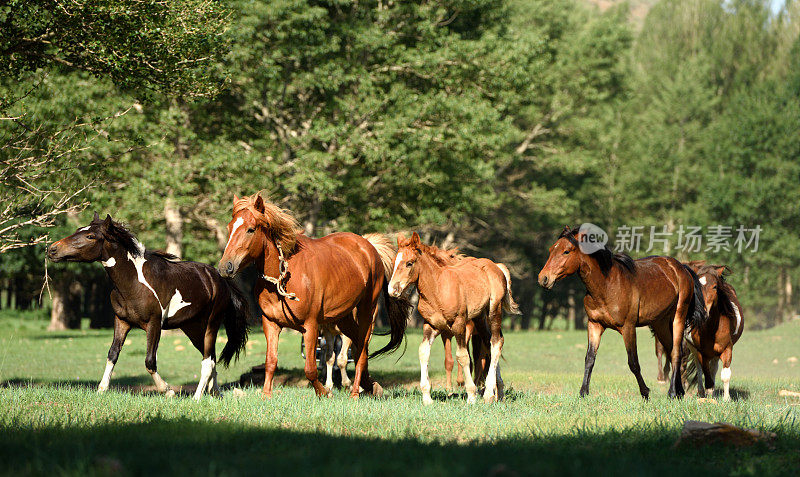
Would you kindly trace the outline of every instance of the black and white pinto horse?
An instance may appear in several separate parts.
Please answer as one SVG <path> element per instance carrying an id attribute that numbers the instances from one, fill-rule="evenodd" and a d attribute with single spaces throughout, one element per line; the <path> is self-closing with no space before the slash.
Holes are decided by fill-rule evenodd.
<path id="1" fill-rule="evenodd" d="M 219 392 L 217 380 L 215 346 L 219 327 L 224 324 L 228 336 L 228 340 L 218 360 L 226 366 L 244 349 L 247 339 L 248 306 L 243 294 L 231 281 L 222 278 L 214 267 L 200 263 L 184 261 L 164 252 L 146 250 L 131 232 L 108 216 L 102 221 L 95 212 L 93 221 L 73 234 L 52 244 L 47 253 L 52 261 L 92 262 L 100 261 L 114 284 L 111 301 L 115 315 L 114 334 L 104 375 L 98 387 L 98 392 L 107 391 L 112 372 L 128 333 L 133 326 L 146 331 L 147 347 L 145 365 L 160 393 L 175 394 L 157 372 L 157 350 L 162 329 L 181 329 L 203 356 L 200 378 L 194 399 L 199 400 L 207 388 L 209 392 Z"/>

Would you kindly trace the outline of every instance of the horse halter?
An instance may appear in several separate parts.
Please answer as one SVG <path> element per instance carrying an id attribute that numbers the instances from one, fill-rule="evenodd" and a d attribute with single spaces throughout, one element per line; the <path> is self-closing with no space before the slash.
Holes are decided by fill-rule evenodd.
<path id="1" fill-rule="evenodd" d="M 295 293 L 290 293 L 285 290 L 283 284 L 288 272 L 288 263 L 285 258 L 279 241 L 276 245 L 278 251 L 279 261 L 279 277 L 277 278 L 271 277 L 265 274 L 262 274 L 262 278 L 268 282 L 274 284 L 276 287 L 278 295 L 282 296 L 291 300 L 299 301 Z"/>

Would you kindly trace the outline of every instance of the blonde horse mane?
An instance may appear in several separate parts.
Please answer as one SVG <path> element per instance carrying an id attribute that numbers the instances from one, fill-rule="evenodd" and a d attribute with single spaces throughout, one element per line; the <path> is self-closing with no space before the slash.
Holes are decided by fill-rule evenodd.
<path id="1" fill-rule="evenodd" d="M 288 254 L 294 251 L 297 245 L 297 237 L 302 231 L 297 220 L 287 211 L 270 202 L 262 197 L 260 192 L 249 196 L 245 196 L 235 201 L 233 208 L 233 214 L 234 216 L 243 210 L 248 210 L 254 217 L 256 221 L 266 229 L 273 240 L 280 246 L 284 253 Z M 255 207 L 260 198 L 264 208 L 263 214 Z"/>

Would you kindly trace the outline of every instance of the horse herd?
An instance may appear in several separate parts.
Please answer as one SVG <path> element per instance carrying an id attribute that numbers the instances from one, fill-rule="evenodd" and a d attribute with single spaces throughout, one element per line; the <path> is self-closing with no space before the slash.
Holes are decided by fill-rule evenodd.
<path id="1" fill-rule="evenodd" d="M 509 271 L 503 264 L 424 244 L 416 232 L 408 238 L 398 235 L 396 248 L 386 235 L 338 233 L 315 239 L 304 235 L 293 215 L 256 194 L 234 199 L 228 242 L 217 267 L 182 260 L 163 252 L 146 250 L 131 232 L 108 216 L 102 220 L 96 213 L 91 223 L 50 246 L 47 254 L 52 261 L 102 262 L 114 286 L 110 298 L 115 315 L 113 339 L 98 392 L 105 392 L 129 330 L 134 327 L 145 330 L 147 346 L 145 365 L 160 393 L 175 394 L 158 373 L 156 355 L 162 329 L 181 329 L 202 354 L 201 375 L 193 398 L 200 399 L 205 392 L 218 393 L 216 344 L 219 328 L 224 324 L 228 339 L 218 358 L 226 366 L 246 347 L 250 311 L 245 297 L 230 279 L 251 264 L 259 273 L 254 290 L 267 343 L 263 397 L 272 397 L 280 331 L 287 327 L 302 332 L 305 350 L 305 374 L 318 396 L 331 395 L 333 351 L 327 350 L 328 377 L 325 386 L 318 379 L 315 348 L 321 332 L 331 344 L 333 334 L 342 334 L 345 349 L 351 345 L 356 368 L 350 395 L 382 394 L 381 386 L 368 374 L 368 358 L 396 350 L 402 343 L 411 306 L 408 292 L 415 287 L 419 295 L 418 310 L 424 320 L 423 339 L 419 349 L 423 403 L 432 403 L 428 364 L 432 344 L 440 334 L 445 343 L 447 357 L 451 338 L 455 338 L 457 360 L 469 403 L 475 402 L 480 384 L 486 403 L 504 398 L 500 362 L 504 341 L 501 325 L 503 313 L 520 313 L 512 297 Z M 622 333 L 631 370 L 645 399 L 649 396 L 638 362 L 635 328 L 648 325 L 655 336 L 660 378 L 671 369 L 669 397 L 683 397 L 685 381 L 693 365 L 701 397 L 713 392 L 717 363 L 721 358 L 724 399 L 728 400 L 732 346 L 742 334 L 743 319 L 735 291 L 725 280 L 727 268 L 698 261 L 683 264 L 671 257 L 657 256 L 635 260 L 604 247 L 588 252 L 581 248 L 582 231 L 566 227 L 549 250 L 549 258 L 539 274 L 539 285 L 550 290 L 561 278 L 578 273 L 586 287 L 585 308 L 588 318 L 588 342 L 581 396 L 588 394 L 592 369 L 604 329 L 610 328 Z M 373 353 L 367 351 L 381 299 L 390 325 L 388 344 Z M 344 387 L 351 383 L 345 371 L 347 360 L 339 358 Z M 453 357 L 446 363 L 449 384 Z M 669 357 L 661 367 L 662 355 Z"/>

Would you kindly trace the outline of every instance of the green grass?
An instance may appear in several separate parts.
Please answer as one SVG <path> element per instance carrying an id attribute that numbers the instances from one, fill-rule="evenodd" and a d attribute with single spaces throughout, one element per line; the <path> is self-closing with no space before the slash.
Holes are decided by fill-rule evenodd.
<path id="1" fill-rule="evenodd" d="M 304 381 L 298 335 L 287 331 L 282 334 L 278 378 L 282 384 L 271 401 L 261 401 L 259 388 L 246 387 L 242 399 L 229 392 L 222 399 L 206 398 L 199 404 L 185 397 L 169 399 L 146 392 L 152 381 L 144 369 L 144 333 L 132 331 L 117 366 L 109 394 L 99 395 L 93 391 L 103 371 L 111 330 L 93 330 L 47 333 L 41 321 L 2 318 L 0 322 L 0 450 L 4 473 L 110 474 L 181 473 L 216 475 L 309 473 L 522 475 L 527 474 L 603 474 L 672 475 L 689 472 L 707 475 L 796 475 L 800 469 L 800 401 L 778 397 L 779 389 L 800 390 L 800 364 L 789 359 L 800 356 L 800 323 L 790 323 L 765 331 L 746 333 L 734 352 L 732 386 L 738 399 L 731 403 L 698 401 L 692 389 L 684 400 L 667 400 L 665 386 L 656 383 L 652 339 L 646 329 L 639 333 L 639 353 L 646 379 L 653 391 L 649 403 L 641 400 L 618 333 L 606 333 L 599 353 L 589 398 L 578 399 L 586 336 L 581 332 L 507 333 L 502 371 L 508 391 L 505 403 L 467 405 L 462 392 L 450 397 L 443 390 L 442 345 L 434 346 L 431 362 L 435 404 L 424 408 L 416 384 L 419 372 L 416 354 L 420 333 L 410 331 L 407 352 L 397 363 L 397 355 L 371 361 L 371 372 L 386 389 L 385 398 L 352 401 L 340 390 L 330 399 L 318 400 Z M 672 448 L 686 419 L 719 421 L 776 432 L 778 437 L 772 449 L 762 445 L 740 450 L 719 446 Z M 171 385 L 194 385 L 202 359 L 182 334 L 163 335 L 159 355 L 159 372 Z M 254 330 L 248 355 L 229 370 L 221 369 L 221 382 L 237 382 L 241 374 L 264 360 L 264 336 Z M 375 338 L 374 348 L 386 338 Z"/>

